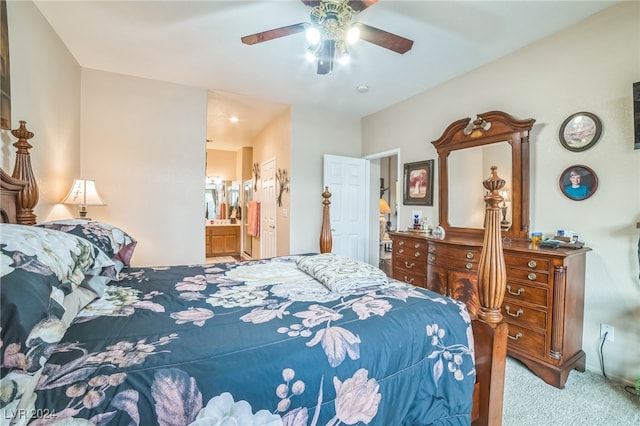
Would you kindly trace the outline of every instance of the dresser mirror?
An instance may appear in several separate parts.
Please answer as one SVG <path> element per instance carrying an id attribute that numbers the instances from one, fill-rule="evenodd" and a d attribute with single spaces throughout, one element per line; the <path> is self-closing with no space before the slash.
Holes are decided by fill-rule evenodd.
<path id="1" fill-rule="evenodd" d="M 507 182 L 505 186 L 509 199 L 506 205 L 506 221 L 510 224 L 502 229 L 502 236 L 514 239 L 527 239 L 529 230 L 529 135 L 535 119 L 517 120 L 505 112 L 493 111 L 478 115 L 476 119 L 465 118 L 451 123 L 439 139 L 432 142 L 438 154 L 439 170 L 439 222 L 447 237 L 482 238 L 484 234 L 484 188 L 478 183 L 490 176 L 491 166 L 497 166 L 498 175 Z"/>
<path id="2" fill-rule="evenodd" d="M 449 156 L 448 161 L 449 180 L 448 185 L 449 221 L 451 226 L 467 228 L 483 228 L 484 224 L 485 203 L 483 197 L 485 190 L 482 185 L 482 181 L 488 177 L 490 170 L 493 165 L 498 166 L 499 176 L 507 182 L 504 189 L 509 195 L 511 191 L 509 183 L 512 182 L 511 144 L 504 142 L 452 151 Z M 510 223 L 512 215 L 511 208 L 511 201 L 506 201 L 505 206 L 505 220 Z M 459 196 L 464 193 L 468 196 Z"/>

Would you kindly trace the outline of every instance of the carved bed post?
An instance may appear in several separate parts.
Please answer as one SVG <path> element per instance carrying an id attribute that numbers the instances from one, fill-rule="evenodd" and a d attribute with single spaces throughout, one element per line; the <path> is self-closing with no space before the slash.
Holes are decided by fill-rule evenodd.
<path id="1" fill-rule="evenodd" d="M 36 223 L 36 215 L 32 212 L 37 203 L 39 198 L 38 186 L 33 174 L 30 158 L 29 149 L 33 147 L 27 141 L 35 135 L 26 129 L 26 121 L 20 121 L 20 128 L 11 131 L 12 135 L 19 140 L 13 144 L 17 149 L 16 159 L 12 176 L 14 178 L 26 182 L 26 184 L 19 194 L 16 216 L 18 223 L 26 225 L 32 225 Z"/>
<path id="2" fill-rule="evenodd" d="M 477 316 L 492 326 L 497 325 L 502 319 L 501 308 L 506 287 L 506 269 L 502 245 L 501 224 L 501 213 L 499 204 L 503 199 L 499 191 L 505 186 L 505 180 L 500 178 L 497 174 L 497 166 L 491 166 L 491 177 L 483 181 L 483 186 L 490 192 L 484 197 L 486 205 L 485 228 L 484 243 L 479 264 L 478 279 L 479 297 L 481 306 Z"/>
<path id="3" fill-rule="evenodd" d="M 322 224 L 320 238 L 320 253 L 330 253 L 332 249 L 332 238 L 330 222 L 330 207 L 328 206 L 332 203 L 329 200 L 332 194 L 329 192 L 328 187 L 325 187 L 325 191 L 322 193 L 323 201 L 323 211 Z"/>
<path id="4" fill-rule="evenodd" d="M 505 185 L 505 181 L 497 176 L 497 167 L 493 166 L 491 170 L 491 176 L 482 183 L 489 192 L 485 197 L 486 208 L 484 242 L 478 268 L 478 288 L 480 307 L 478 313 L 479 321 L 473 321 L 474 338 L 476 343 L 476 351 L 477 381 L 482 384 L 480 391 L 474 394 L 474 408 L 479 406 L 479 412 L 472 414 L 472 425 L 477 426 L 498 426 L 502 424 L 503 399 L 508 327 L 502 320 L 501 307 L 506 287 L 506 270 L 502 244 L 502 237 L 500 225 L 501 215 L 499 204 L 502 200 L 499 191 Z"/>

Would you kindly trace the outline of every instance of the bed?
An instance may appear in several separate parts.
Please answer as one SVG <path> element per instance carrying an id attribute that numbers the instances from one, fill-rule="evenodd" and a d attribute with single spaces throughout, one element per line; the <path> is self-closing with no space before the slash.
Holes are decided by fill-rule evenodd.
<path id="1" fill-rule="evenodd" d="M 501 252 L 497 201 L 489 199 L 485 256 L 489 273 L 480 279 L 481 318 L 471 318 L 464 303 L 386 277 L 379 269 L 331 254 L 329 223 L 330 192 L 324 191 L 320 252 L 232 263 L 137 268 L 128 264 L 137 241 L 125 231 L 100 222 L 56 221 L 35 225 L 34 208 L 38 190 L 24 143 L 33 133 L 18 133 L 16 168 L 11 176 L 2 171 L 2 221 L 1 255 L 2 263 L 2 418 L 16 424 L 177 425 L 195 424 L 282 425 L 431 425 L 501 424 L 506 335 L 506 327 L 498 313 L 505 284 L 500 277 Z"/>

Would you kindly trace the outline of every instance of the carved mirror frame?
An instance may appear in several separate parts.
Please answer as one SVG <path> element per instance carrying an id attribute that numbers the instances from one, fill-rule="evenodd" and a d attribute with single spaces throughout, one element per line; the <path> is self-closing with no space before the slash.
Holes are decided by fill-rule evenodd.
<path id="1" fill-rule="evenodd" d="M 502 236 L 514 239 L 527 239 L 529 230 L 530 186 L 529 151 L 529 135 L 535 119 L 519 120 L 504 112 L 498 111 L 491 111 L 479 115 L 471 124 L 471 118 L 460 119 L 450 124 L 439 139 L 432 142 L 438 154 L 439 172 L 439 222 L 447 237 L 474 238 L 482 238 L 484 234 L 484 228 L 475 228 L 455 227 L 450 224 L 449 207 L 449 191 L 448 158 L 452 151 L 504 142 L 508 142 L 511 147 L 511 174 L 513 182 L 507 182 L 511 188 L 511 227 L 507 230 L 502 230 Z M 486 170 L 488 176 L 491 170 Z M 499 176 L 501 170 L 497 170 Z"/>

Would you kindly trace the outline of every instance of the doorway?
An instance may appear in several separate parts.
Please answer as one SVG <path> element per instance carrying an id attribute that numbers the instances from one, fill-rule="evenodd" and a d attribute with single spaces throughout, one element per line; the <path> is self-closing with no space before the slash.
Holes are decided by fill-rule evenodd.
<path id="1" fill-rule="evenodd" d="M 402 179 L 400 167 L 400 149 L 395 149 L 364 157 L 369 161 L 377 163 L 379 172 L 379 179 L 370 187 L 371 197 L 375 199 L 377 224 L 371 238 L 370 247 L 372 254 L 370 258 L 373 264 L 374 259 L 378 262 L 378 266 L 388 275 L 391 276 L 392 270 L 391 266 L 392 248 L 389 232 L 399 229 L 401 202 Z"/>
<path id="2" fill-rule="evenodd" d="M 276 202 L 276 159 L 274 158 L 261 164 L 261 220 L 260 233 L 261 237 L 260 242 L 260 258 L 266 258 L 276 257 L 277 253 L 276 237 L 277 233 Z"/>

